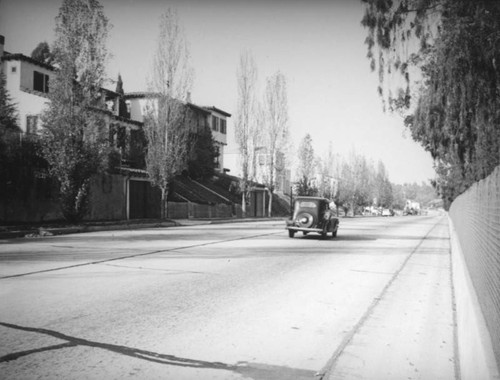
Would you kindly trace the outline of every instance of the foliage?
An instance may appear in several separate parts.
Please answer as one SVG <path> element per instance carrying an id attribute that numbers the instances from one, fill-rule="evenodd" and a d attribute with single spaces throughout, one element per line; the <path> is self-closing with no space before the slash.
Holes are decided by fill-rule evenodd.
<path id="1" fill-rule="evenodd" d="M 319 195 L 329 199 L 335 199 L 337 196 L 339 176 L 340 176 L 339 170 L 340 156 L 334 154 L 332 143 L 330 140 L 328 150 L 325 156 L 321 158 L 317 158 L 318 176 L 318 191 Z"/>
<path id="2" fill-rule="evenodd" d="M 377 172 L 375 178 L 375 194 L 377 201 L 377 205 L 380 207 L 388 208 L 392 207 L 394 199 L 391 182 L 389 181 L 388 174 L 383 163 L 379 160 Z"/>
<path id="3" fill-rule="evenodd" d="M 374 194 L 374 169 L 364 156 L 358 154 L 352 151 L 347 159 L 342 163 L 340 172 L 338 196 L 335 200 L 337 204 L 346 210 L 350 209 L 354 212 L 362 207 L 372 205 Z"/>
<path id="4" fill-rule="evenodd" d="M 389 104 L 391 109 L 407 114 L 406 123 L 414 139 L 422 144 L 436 162 L 437 179 L 434 183 L 446 205 L 473 183 L 487 176 L 500 162 L 500 99 L 499 95 L 500 83 L 498 42 L 500 38 L 500 2 L 484 0 L 403 0 L 396 2 L 388 0 L 362 0 L 366 5 L 366 12 L 362 22 L 368 30 L 367 45 L 372 68 L 378 67 L 380 82 L 379 92 Z M 387 88 L 390 79 L 396 72 L 404 81 L 404 86 L 396 89 Z"/>
<path id="5" fill-rule="evenodd" d="M 49 45 L 48 43 L 44 41 L 45 42 L 40 42 L 32 52 L 30 57 L 38 61 L 49 65 L 53 63 L 54 61 L 54 56 L 52 52 L 51 53 Z"/>
<path id="6" fill-rule="evenodd" d="M 306 134 L 299 145 L 298 156 L 299 163 L 298 166 L 298 177 L 299 179 L 296 186 L 297 195 L 302 195 L 306 196 L 317 195 L 318 189 L 314 184 L 315 162 L 315 155 L 310 134 Z"/>
<path id="7" fill-rule="evenodd" d="M 422 183 L 420 184 L 415 183 L 397 184 L 392 184 L 393 202 L 392 207 L 396 209 L 403 209 L 407 200 L 410 200 L 418 202 L 425 207 L 431 203 L 436 200 L 436 192 L 434 188 L 428 184 Z"/>
<path id="8" fill-rule="evenodd" d="M 20 130 L 17 121 L 17 114 L 16 105 L 13 103 L 9 93 L 6 87 L 6 80 L 5 75 L 1 69 L 0 71 L 0 133 L 4 134 L 9 131 L 14 132 L 19 132 Z"/>
<path id="9" fill-rule="evenodd" d="M 210 178 L 214 175 L 215 169 L 215 161 L 217 154 L 215 148 L 215 142 L 213 138 L 211 130 L 208 126 L 203 126 L 193 137 L 192 145 L 190 149 L 191 157 L 188 161 L 188 172 L 190 177 L 196 180 L 205 180 Z"/>
<path id="10" fill-rule="evenodd" d="M 53 50 L 58 69 L 57 73 L 51 80 L 49 96 L 50 102 L 42 114 L 43 126 L 42 152 L 50 167 L 50 173 L 56 177 L 60 184 L 60 198 L 63 215 L 69 222 L 76 222 L 82 219 L 87 211 L 91 177 L 102 170 L 105 164 L 109 145 L 103 115 L 98 109 L 104 107 L 100 100 L 100 90 L 104 80 L 105 63 L 107 55 L 105 44 L 108 28 L 108 21 L 103 12 L 102 6 L 95 0 L 64 0 L 56 20 L 56 38 Z"/>
<path id="11" fill-rule="evenodd" d="M 192 81 L 193 72 L 189 64 L 189 49 L 176 12 L 170 8 L 160 18 L 159 33 L 149 86 L 151 93 L 148 101 L 144 123 L 144 127 L 147 143 L 146 166 L 151 183 L 160 189 L 162 194 L 162 208 L 161 217 L 165 218 L 167 214 L 166 205 L 168 186 L 175 175 L 179 174 L 185 169 L 187 157 L 187 145 L 189 134 L 189 126 L 185 124 L 192 120 L 189 109 L 183 102 L 187 100 Z"/>
<path id="12" fill-rule="evenodd" d="M 25 201 L 29 199 L 32 190 L 36 187 L 37 195 L 40 198 L 46 197 L 46 192 L 50 195 L 51 191 L 43 191 L 43 185 L 45 188 L 52 187 L 51 179 L 47 177 L 47 163 L 40 154 L 40 145 L 37 137 L 26 136 L 19 133 L 6 132 L 8 133 L 0 133 L 0 176 L 4 184 L 0 188 L 0 200 L 7 201 L 16 199 Z"/>
<path id="13" fill-rule="evenodd" d="M 0 176 L 3 184 L 0 188 L 0 199 L 4 200 L 17 199 L 27 199 L 27 194 L 33 186 L 35 182 L 35 176 L 46 172 L 47 163 L 39 156 L 39 144 L 37 139 L 24 138 L 17 123 L 17 114 L 16 107 L 11 98 L 6 88 L 6 82 L 5 75 L 0 70 Z"/>
<path id="14" fill-rule="evenodd" d="M 294 193 L 298 196 L 317 196 L 318 194 L 318 188 L 309 180 L 307 178 L 301 177 L 295 184 L 294 189 Z"/>
<path id="15" fill-rule="evenodd" d="M 187 152 L 188 133 L 183 122 L 187 119 L 186 115 L 187 109 L 182 103 L 166 96 L 155 96 L 148 104 L 144 121 L 144 129 L 147 143 L 146 166 L 151 183 L 162 190 L 165 194 L 168 189 L 168 184 L 174 177 L 182 172 L 186 166 Z"/>

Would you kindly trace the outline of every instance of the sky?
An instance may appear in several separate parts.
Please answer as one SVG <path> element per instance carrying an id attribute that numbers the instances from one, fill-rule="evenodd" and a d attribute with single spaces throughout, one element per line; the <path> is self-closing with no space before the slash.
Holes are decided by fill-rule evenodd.
<path id="1" fill-rule="evenodd" d="M 232 163 L 231 174 L 238 174 L 234 158 L 237 153 L 233 127 L 235 119 L 237 99 L 236 73 L 241 53 L 248 50 L 252 52 L 258 71 L 259 97 L 263 98 L 265 80 L 279 70 L 287 79 L 289 124 L 293 144 L 296 149 L 307 132 L 312 136 L 315 153 L 324 157 L 331 142 L 334 152 L 346 157 L 353 150 L 374 162 L 383 161 L 392 183 L 427 182 L 435 176 L 431 157 L 420 145 L 412 140 L 409 131 L 405 131 L 401 117 L 383 112 L 381 101 L 377 94 L 378 76 L 370 71 L 365 43 L 366 31 L 360 24 L 363 13 L 363 4 L 357 0 L 266 0 L 99 0 L 112 26 L 107 45 L 112 57 L 109 61 L 107 73 L 112 81 L 121 73 L 125 92 L 144 91 L 158 33 L 159 17 L 168 7 L 176 8 L 190 46 L 191 62 L 195 72 L 194 85 L 191 94 L 193 103 L 204 106 L 215 106 L 233 115 L 228 122 L 227 162 Z M 46 41 L 51 44 L 54 39 L 55 18 L 63 0 L 0 0 L 0 35 L 5 36 L 5 51 L 29 55 L 39 42 Z M 110 81 L 109 88 L 114 89 L 115 85 Z"/>

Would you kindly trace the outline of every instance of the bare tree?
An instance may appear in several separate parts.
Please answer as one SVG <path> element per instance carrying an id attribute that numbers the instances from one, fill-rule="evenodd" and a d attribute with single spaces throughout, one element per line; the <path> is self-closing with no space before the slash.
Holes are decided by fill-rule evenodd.
<path id="1" fill-rule="evenodd" d="M 242 204 L 242 211 L 245 216 L 246 210 L 247 195 L 249 188 L 248 184 L 251 176 L 255 176 L 256 159 L 255 150 L 257 146 L 258 133 L 257 132 L 258 127 L 257 120 L 258 107 L 256 101 L 257 68 L 251 52 L 247 52 L 240 54 L 240 61 L 237 73 L 238 99 L 237 112 L 235 131 L 236 141 L 238 144 L 241 157 L 242 178 L 241 182 Z"/>
<path id="2" fill-rule="evenodd" d="M 144 126 L 147 143 L 146 165 L 151 183 L 161 190 L 161 217 L 165 218 L 167 214 L 167 199 L 169 184 L 175 176 L 185 168 L 187 155 L 187 144 L 189 133 L 189 128 L 187 124 L 190 119 L 189 110 L 185 103 L 192 85 L 193 71 L 190 65 L 190 57 L 188 45 L 178 19 L 177 12 L 169 8 L 161 17 L 156 51 L 154 57 L 151 77 L 149 81 L 150 95 L 146 104 Z"/>
<path id="3" fill-rule="evenodd" d="M 268 155 L 267 170 L 265 181 L 269 194 L 268 215 L 271 216 L 272 212 L 272 197 L 276 183 L 276 166 L 278 156 L 283 157 L 284 149 L 288 141 L 288 107 L 286 81 L 285 77 L 282 73 L 277 72 L 267 80 L 265 95 L 264 111 L 265 113 L 265 128 L 262 134 L 264 139 L 264 146 Z"/>
<path id="4" fill-rule="evenodd" d="M 317 165 L 316 156 L 314 151 L 312 139 L 308 132 L 301 141 L 297 154 L 299 159 L 297 177 L 298 177 L 297 188 L 297 195 L 304 195 L 306 196 L 317 195 L 317 188 L 314 183 L 315 168 Z"/>

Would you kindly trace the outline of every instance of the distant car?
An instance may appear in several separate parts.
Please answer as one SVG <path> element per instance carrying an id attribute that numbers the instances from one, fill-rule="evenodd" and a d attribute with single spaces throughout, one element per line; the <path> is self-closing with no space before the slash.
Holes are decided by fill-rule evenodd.
<path id="1" fill-rule="evenodd" d="M 383 216 L 394 216 L 394 211 L 390 209 L 386 209 L 388 208 L 384 209 L 383 208 L 382 215 Z"/>
<path id="2" fill-rule="evenodd" d="M 339 220 L 334 214 L 334 210 L 330 208 L 330 204 L 333 204 L 328 199 L 319 197 L 311 197 L 301 196 L 296 198 L 294 205 L 294 210 L 292 218 L 286 221 L 286 228 L 288 231 L 290 238 L 293 238 L 295 234 L 300 231 L 305 235 L 311 232 L 320 234 L 322 238 L 326 237 L 328 233 L 332 233 L 332 237 L 336 237 L 339 225 Z"/>

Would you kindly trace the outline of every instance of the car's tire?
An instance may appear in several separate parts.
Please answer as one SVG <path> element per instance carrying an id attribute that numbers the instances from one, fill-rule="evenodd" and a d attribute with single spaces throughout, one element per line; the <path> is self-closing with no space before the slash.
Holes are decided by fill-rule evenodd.
<path id="1" fill-rule="evenodd" d="M 288 233 L 289 237 L 292 238 L 294 237 L 295 232 L 294 230 L 290 230 L 289 228 Z"/>

